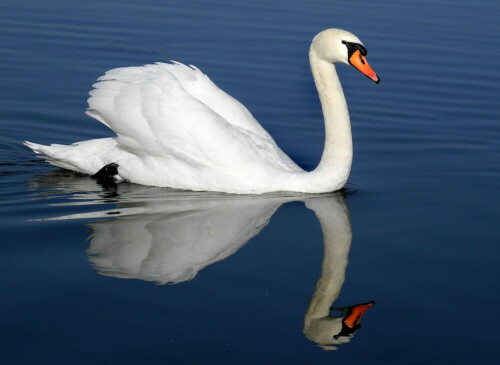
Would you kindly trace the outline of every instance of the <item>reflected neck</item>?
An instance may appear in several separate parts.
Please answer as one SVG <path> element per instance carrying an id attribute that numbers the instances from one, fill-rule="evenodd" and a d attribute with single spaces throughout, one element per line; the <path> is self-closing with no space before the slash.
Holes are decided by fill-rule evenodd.
<path id="1" fill-rule="evenodd" d="M 308 306 L 305 318 L 306 323 L 310 320 L 329 317 L 330 310 L 333 303 L 339 295 L 345 279 L 345 275 L 352 238 L 352 233 L 349 212 L 345 200 L 343 196 L 326 199 L 316 199 L 306 202 L 307 207 L 314 211 L 320 223 L 324 241 L 324 256 L 321 268 L 321 276 L 317 283 L 316 288 Z"/>

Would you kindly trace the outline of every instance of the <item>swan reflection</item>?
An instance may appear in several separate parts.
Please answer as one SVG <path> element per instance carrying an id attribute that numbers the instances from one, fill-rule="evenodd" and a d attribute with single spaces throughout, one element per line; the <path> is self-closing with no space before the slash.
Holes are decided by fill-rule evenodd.
<path id="1" fill-rule="evenodd" d="M 308 306 L 304 320 L 304 333 L 307 338 L 315 342 L 325 350 L 334 350 L 338 348 L 334 345 L 348 342 L 352 336 L 360 327 L 360 320 L 366 310 L 373 306 L 374 301 L 342 308 L 335 308 L 342 313 L 336 316 L 331 314 L 333 302 L 338 298 L 345 279 L 345 273 L 348 262 L 348 256 L 352 239 L 352 233 L 349 212 L 344 196 L 333 196 L 322 198 L 305 200 L 306 207 L 314 211 L 320 223 L 324 242 L 324 256 L 321 268 L 321 274 Z"/>
<path id="2" fill-rule="evenodd" d="M 282 199 L 253 199 L 220 197 L 200 199 L 165 200 L 145 203 L 141 213 L 123 216 L 118 216 L 114 219 L 88 223 L 91 230 L 89 254 L 89 259 L 98 273 L 124 278 L 136 278 L 149 281 L 154 281 L 160 284 L 177 283 L 193 279 L 203 267 L 224 259 L 237 251 L 265 227 L 276 210 L 283 203 Z"/>
<path id="3" fill-rule="evenodd" d="M 339 295 L 344 282 L 352 236 L 348 207 L 344 195 L 283 195 L 238 196 L 214 193 L 181 192 L 172 190 L 125 184 L 103 190 L 91 178 L 65 176 L 55 173 L 31 183 L 32 189 L 37 191 L 35 196 L 46 197 L 45 188 L 50 185 L 57 192 L 69 194 L 70 198 L 63 205 L 90 205 L 114 203 L 112 209 L 62 216 L 50 220 L 86 218 L 94 220 L 87 224 L 90 229 L 90 246 L 87 251 L 90 263 L 99 274 L 121 278 L 132 278 L 155 282 L 159 284 L 176 283 L 191 280 L 205 267 L 228 257 L 236 252 L 263 229 L 280 206 L 290 201 L 301 201 L 314 212 L 320 222 L 324 241 L 324 256 L 320 276 L 304 317 L 304 335 L 326 350 L 336 349 L 335 345 L 348 342 L 359 327 L 361 318 L 366 310 L 372 306 L 373 302 L 332 310 L 332 305 Z M 98 220 L 94 218 L 110 218 Z"/>

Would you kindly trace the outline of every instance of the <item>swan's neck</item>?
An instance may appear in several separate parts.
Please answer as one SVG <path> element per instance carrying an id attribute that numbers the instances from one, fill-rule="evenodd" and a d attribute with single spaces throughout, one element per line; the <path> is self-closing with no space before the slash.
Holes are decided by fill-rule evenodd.
<path id="1" fill-rule="evenodd" d="M 315 170 L 307 174 L 303 186 L 311 190 L 311 192 L 321 192 L 337 190 L 344 186 L 350 173 L 353 153 L 350 120 L 347 106 L 341 84 L 333 64 L 319 57 L 314 47 L 311 47 L 309 55 L 311 68 L 315 83 L 319 96 L 324 117 L 325 127 L 325 144 L 323 154 L 320 162 Z"/>

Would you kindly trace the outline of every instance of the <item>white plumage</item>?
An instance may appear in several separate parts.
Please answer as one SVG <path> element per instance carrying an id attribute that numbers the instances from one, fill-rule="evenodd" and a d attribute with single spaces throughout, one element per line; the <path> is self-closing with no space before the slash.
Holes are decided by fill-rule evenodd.
<path id="1" fill-rule="evenodd" d="M 52 164 L 62 168 L 93 175 L 104 166 L 111 163 L 118 164 L 118 178 L 140 184 L 191 190 L 239 193 L 259 193 L 283 190 L 307 192 L 331 191 L 343 187 L 349 174 L 352 155 L 349 118 L 342 91 L 332 62 L 340 62 L 329 55 L 333 50 L 336 56 L 343 55 L 347 64 L 347 51 L 338 46 L 341 40 L 360 42 L 355 36 L 345 31 L 332 29 L 320 33 L 312 43 L 310 56 L 313 72 L 325 115 L 325 122 L 342 126 L 334 135 L 329 134 L 327 125 L 327 146 L 331 138 L 347 139 L 347 141 L 336 140 L 337 146 L 328 153 L 326 145 L 322 161 L 315 171 L 308 173 L 301 169 L 279 148 L 271 137 L 242 104 L 219 88 L 196 67 L 174 62 L 170 64 L 160 63 L 138 67 L 115 68 L 99 78 L 90 94 L 88 115 L 103 123 L 116 133 L 116 137 L 84 141 L 69 145 L 55 145 L 45 146 L 29 142 L 24 143 Z M 334 111 L 329 111 L 325 103 L 333 104 Z M 325 41 L 334 43 L 325 49 Z"/>

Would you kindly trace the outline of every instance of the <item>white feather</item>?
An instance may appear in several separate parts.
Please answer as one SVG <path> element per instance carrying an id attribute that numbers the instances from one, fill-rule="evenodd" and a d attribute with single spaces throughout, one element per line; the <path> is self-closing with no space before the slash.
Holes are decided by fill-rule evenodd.
<path id="1" fill-rule="evenodd" d="M 319 166 L 314 172 L 307 173 L 295 164 L 276 144 L 272 138 L 241 103 L 219 88 L 197 68 L 176 62 L 151 64 L 140 67 L 128 67 L 112 69 L 99 78 L 90 94 L 87 114 L 116 132 L 116 137 L 81 142 L 68 146 L 55 145 L 43 146 L 29 142 L 25 143 L 50 163 L 60 167 L 89 174 L 93 174 L 108 163 L 117 163 L 119 176 L 123 179 L 135 183 L 191 190 L 205 190 L 238 193 L 259 193 L 282 190 L 309 192 L 324 192 L 342 188 L 349 174 L 352 157 L 352 148 L 349 118 L 340 83 L 331 62 L 345 62 L 347 52 L 340 40 L 357 41 L 356 37 L 345 31 L 331 29 L 321 33 L 313 40 L 310 53 L 311 65 L 322 103 L 327 129 L 325 151 Z"/>

